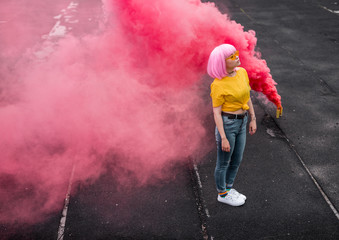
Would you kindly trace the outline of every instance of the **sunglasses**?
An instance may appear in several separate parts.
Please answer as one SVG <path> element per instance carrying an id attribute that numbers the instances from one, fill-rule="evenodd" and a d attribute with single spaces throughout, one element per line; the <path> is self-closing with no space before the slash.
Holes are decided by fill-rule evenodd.
<path id="1" fill-rule="evenodd" d="M 236 59 L 239 55 L 239 51 L 237 50 L 238 51 L 234 51 L 236 52 L 227 58 L 226 57 L 226 61 L 227 59 L 236 60 Z"/>

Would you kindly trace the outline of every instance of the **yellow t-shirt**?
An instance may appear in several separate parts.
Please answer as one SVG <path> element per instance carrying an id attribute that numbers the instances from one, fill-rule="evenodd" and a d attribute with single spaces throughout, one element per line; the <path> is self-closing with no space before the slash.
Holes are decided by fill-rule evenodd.
<path id="1" fill-rule="evenodd" d="M 227 112 L 231 112 L 236 111 L 240 109 L 247 110 L 249 109 L 248 102 L 250 98 L 250 91 L 251 89 L 249 85 L 249 79 L 246 70 L 240 67 L 236 71 L 236 75 L 233 77 L 227 76 L 221 79 L 215 79 L 211 85 L 211 93 L 210 95 L 212 99 L 213 107 L 217 107 L 222 106 L 222 111 Z"/>

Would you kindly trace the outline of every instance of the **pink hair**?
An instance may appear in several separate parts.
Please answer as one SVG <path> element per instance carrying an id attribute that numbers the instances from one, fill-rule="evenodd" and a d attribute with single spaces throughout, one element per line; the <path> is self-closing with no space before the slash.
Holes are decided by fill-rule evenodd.
<path id="1" fill-rule="evenodd" d="M 216 78 L 221 79 L 227 75 L 226 68 L 226 63 L 225 59 L 233 54 L 236 50 L 236 49 L 233 45 L 227 44 L 224 44 L 217 46 L 211 53 L 209 57 L 207 69 L 207 73 L 213 78 Z"/>

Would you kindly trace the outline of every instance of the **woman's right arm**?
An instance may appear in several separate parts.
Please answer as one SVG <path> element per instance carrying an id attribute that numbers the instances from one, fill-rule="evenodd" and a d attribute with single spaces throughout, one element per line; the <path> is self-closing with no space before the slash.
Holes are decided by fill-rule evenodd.
<path id="1" fill-rule="evenodd" d="M 213 108 L 214 120 L 218 130 L 220 134 L 222 143 L 221 142 L 222 150 L 223 151 L 230 152 L 230 145 L 228 140 L 227 140 L 223 125 L 223 122 L 221 114 L 222 110 L 221 111 L 221 106 L 217 107 L 215 107 Z"/>

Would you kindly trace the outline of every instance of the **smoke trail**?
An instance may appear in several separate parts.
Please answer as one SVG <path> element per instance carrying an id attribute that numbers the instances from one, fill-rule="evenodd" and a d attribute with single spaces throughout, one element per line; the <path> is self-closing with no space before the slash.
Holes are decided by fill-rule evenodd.
<path id="1" fill-rule="evenodd" d="M 68 36 L 59 41 L 53 53 L 43 61 L 37 60 L 29 52 L 14 66 L 4 66 L 0 68 L 3 81 L 1 85 L 0 134 L 1 167 L 0 172 L 0 222 L 13 223 L 29 223 L 39 221 L 52 212 L 61 209 L 72 166 L 76 164 L 75 182 L 90 182 L 95 180 L 111 166 L 109 171 L 125 186 L 136 179 L 139 184 L 145 184 L 155 178 L 163 178 L 172 173 L 164 171 L 170 162 L 183 161 L 189 156 L 199 155 L 207 151 L 203 140 L 206 133 L 201 121 L 211 109 L 199 95 L 196 86 L 204 75 L 209 53 L 216 46 L 225 42 L 233 44 L 240 50 L 243 66 L 248 70 L 252 88 L 265 93 L 271 101 L 279 104 L 280 100 L 265 61 L 258 58 L 254 50 L 256 41 L 253 31 L 244 32 L 243 27 L 221 14 L 213 4 L 192 0 L 102 0 L 107 18 L 101 33 L 80 38 Z"/>
<path id="2" fill-rule="evenodd" d="M 251 88 L 256 91 L 263 92 L 269 100 L 278 106 L 282 103 L 275 87 L 276 84 L 269 72 L 270 72 L 265 60 L 260 59 L 260 53 L 255 51 L 255 47 L 257 42 L 254 31 L 245 32 L 242 26 L 234 21 L 230 20 L 228 16 L 220 13 L 213 3 L 201 3 L 200 0 L 192 0 L 156 1 L 150 0 L 142 1 L 104 0 L 108 9 L 118 16 L 121 21 L 125 34 L 131 37 L 131 41 L 136 42 L 141 41 L 144 43 L 142 51 L 146 51 L 149 55 L 154 57 L 157 61 L 149 63 L 150 68 L 158 69 L 160 65 L 164 69 L 161 71 L 156 70 L 160 77 L 158 84 L 164 84 L 172 86 L 179 85 L 178 81 L 168 81 L 167 74 L 177 74 L 178 78 L 184 79 L 184 83 L 180 82 L 181 85 L 193 83 L 197 78 L 197 74 L 203 74 L 205 70 L 207 56 L 215 46 L 224 43 L 229 43 L 234 45 L 240 52 L 243 67 L 247 69 L 250 79 Z M 175 62 L 172 68 L 165 68 L 167 61 Z"/>

